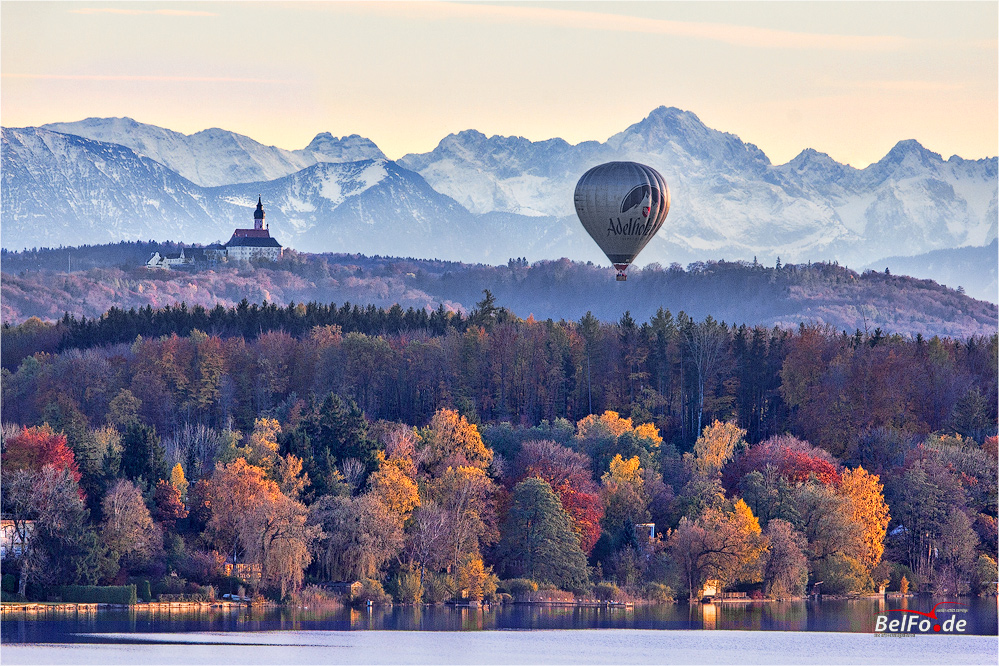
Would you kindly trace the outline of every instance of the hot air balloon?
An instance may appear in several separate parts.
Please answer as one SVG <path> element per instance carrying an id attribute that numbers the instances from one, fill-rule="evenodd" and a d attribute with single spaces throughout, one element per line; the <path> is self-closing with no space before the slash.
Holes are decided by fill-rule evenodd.
<path id="1" fill-rule="evenodd" d="M 666 181 L 654 168 L 634 162 L 609 162 L 592 168 L 582 175 L 577 184 L 574 197 L 576 212 L 583 226 L 604 252 L 618 271 L 616 280 L 626 281 L 626 269 L 662 226 L 669 211 L 670 195 Z"/>

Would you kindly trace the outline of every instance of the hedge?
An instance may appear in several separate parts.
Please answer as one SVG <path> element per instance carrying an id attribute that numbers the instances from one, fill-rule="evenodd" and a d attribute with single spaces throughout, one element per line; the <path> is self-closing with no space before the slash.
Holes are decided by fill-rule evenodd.
<path id="1" fill-rule="evenodd" d="M 53 587 L 50 594 L 58 596 L 65 602 L 88 603 L 101 603 L 135 605 L 137 601 L 137 590 L 135 584 L 120 586 L 87 586 L 73 585 Z"/>

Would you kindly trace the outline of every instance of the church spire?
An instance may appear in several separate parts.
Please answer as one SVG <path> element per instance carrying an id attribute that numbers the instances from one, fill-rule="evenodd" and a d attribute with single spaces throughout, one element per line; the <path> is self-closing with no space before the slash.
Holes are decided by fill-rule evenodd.
<path id="1" fill-rule="evenodd" d="M 258 203 L 254 215 L 254 229 L 261 230 L 267 228 L 264 220 L 265 214 L 262 205 L 262 197 L 258 194 Z"/>

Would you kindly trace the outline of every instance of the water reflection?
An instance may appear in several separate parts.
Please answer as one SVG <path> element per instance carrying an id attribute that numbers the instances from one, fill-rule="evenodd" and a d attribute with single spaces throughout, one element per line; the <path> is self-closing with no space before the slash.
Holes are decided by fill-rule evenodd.
<path id="1" fill-rule="evenodd" d="M 702 624 L 703 628 L 713 630 L 717 628 L 717 607 L 712 603 L 711 603 L 701 605 L 702 613 Z"/>
<path id="2" fill-rule="evenodd" d="M 284 608 L 190 609 L 175 611 L 128 610 L 41 616 L 6 614 L 0 624 L 0 639 L 4 642 L 60 642 L 86 640 L 75 635 L 87 633 L 119 633 L 208 632 L 283 630 L 363 630 L 474 631 L 509 629 L 584 629 L 593 628 L 741 630 L 872 632 L 877 615 L 895 607 L 927 611 L 943 599 L 873 599 L 704 604 L 638 605 L 633 607 L 508 605 L 483 608 L 457 608 L 442 606 L 377 606 L 359 609 L 341 608 L 326 609 Z M 967 610 L 962 619 L 968 619 L 968 633 L 996 636 L 996 599 L 960 599 Z"/>

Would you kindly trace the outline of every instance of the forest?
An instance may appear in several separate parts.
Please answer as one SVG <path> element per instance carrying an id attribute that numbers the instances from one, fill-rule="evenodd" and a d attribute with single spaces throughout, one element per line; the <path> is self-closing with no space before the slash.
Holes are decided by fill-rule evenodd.
<path id="1" fill-rule="evenodd" d="M 648 318 L 549 320 L 519 317 L 487 291 L 466 313 L 445 309 L 308 304 L 114 309 L 93 320 L 67 315 L 54 324 L 34 319 L 2 328 L 2 504 L 26 545 L 3 562 L 5 597 L 45 598 L 55 586 L 137 584 L 141 598 L 177 598 L 237 591 L 287 602 L 320 584 L 358 581 L 358 598 L 406 603 L 531 597 L 665 600 L 699 596 L 709 580 L 757 598 L 797 598 L 820 582 L 829 595 L 889 591 L 963 594 L 995 592 L 997 550 L 997 380 L 999 336 L 922 337 L 801 324 L 792 328 L 734 325 L 661 308 Z"/>
<path id="2" fill-rule="evenodd" d="M 171 306 L 236 307 L 244 297 L 251 303 L 269 302 L 283 308 L 292 303 L 357 303 L 390 309 L 393 305 L 432 312 L 439 308 L 467 315 L 488 289 L 501 304 L 525 317 L 577 320 L 589 312 L 601 320 L 617 320 L 626 310 L 639 320 L 651 318 L 660 307 L 699 319 L 709 316 L 737 325 L 791 328 L 801 324 L 821 323 L 849 332 L 879 328 L 889 333 L 960 338 L 989 334 L 999 329 L 999 307 L 964 295 L 959 285 L 946 286 L 880 270 L 859 272 L 832 262 L 762 265 L 754 261 L 705 261 L 682 265 L 631 267 L 627 283 L 614 282 L 613 269 L 565 259 L 529 261 L 521 256 L 497 266 L 411 258 L 368 256 L 353 254 L 310 254 L 287 250 L 280 261 L 235 262 L 165 271 L 145 269 L 143 264 L 153 251 L 179 253 L 179 244 L 122 242 L 117 244 L 1 253 L 3 299 L 0 303 L 0 320 L 14 325 L 34 316 L 52 322 L 66 315 L 94 320 L 112 308 L 124 310 Z"/>

